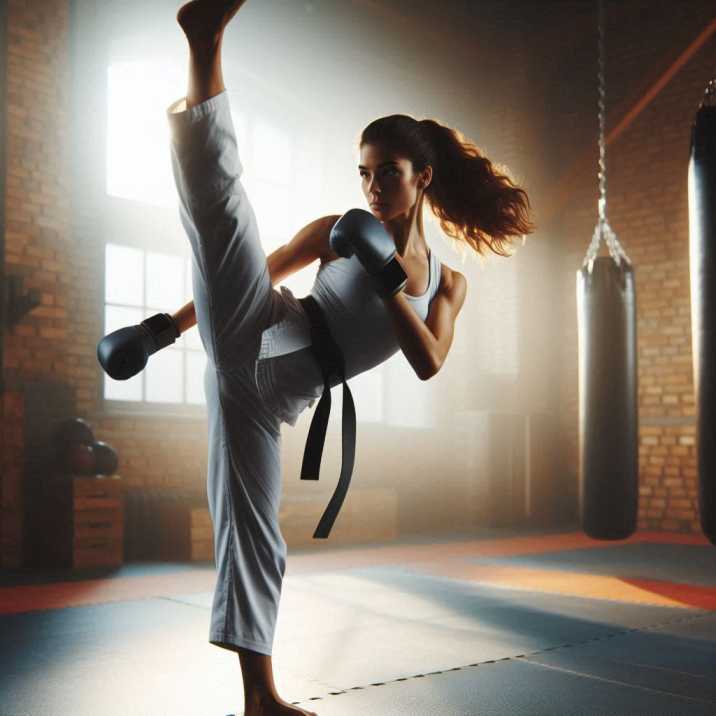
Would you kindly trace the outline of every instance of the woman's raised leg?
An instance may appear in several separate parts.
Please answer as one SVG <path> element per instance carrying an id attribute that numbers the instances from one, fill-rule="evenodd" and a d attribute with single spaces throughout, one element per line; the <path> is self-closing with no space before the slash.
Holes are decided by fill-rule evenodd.
<path id="1" fill-rule="evenodd" d="M 224 91 L 221 58 L 221 50 L 224 31 L 228 23 L 247 0 L 194 0 L 179 8 L 177 20 L 188 40 L 190 57 L 188 89 L 186 98 L 187 108 L 191 108 Z M 245 705 L 245 716 L 318 716 L 314 713 L 293 706 L 280 698 L 274 683 L 271 656 L 239 647 L 237 649 L 243 678 Z"/>

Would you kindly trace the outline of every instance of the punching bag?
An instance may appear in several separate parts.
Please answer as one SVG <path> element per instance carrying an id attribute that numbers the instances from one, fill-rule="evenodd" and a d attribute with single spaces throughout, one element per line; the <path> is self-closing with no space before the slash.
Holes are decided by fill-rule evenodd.
<path id="1" fill-rule="evenodd" d="M 697 430 L 700 523 L 703 531 L 712 544 L 716 545 L 716 304 L 716 79 L 709 83 L 704 101 L 698 110 L 692 127 L 690 157 L 688 172 L 690 280 L 691 299 L 692 350 Z"/>
<path id="2" fill-rule="evenodd" d="M 610 256 L 596 258 L 577 272 L 578 345 L 579 357 L 579 502 L 581 525 L 584 532 L 593 539 L 614 540 L 627 538 L 636 530 L 638 510 L 638 414 L 637 389 L 636 308 L 634 273 L 630 264 L 623 259 L 619 264 Z"/>

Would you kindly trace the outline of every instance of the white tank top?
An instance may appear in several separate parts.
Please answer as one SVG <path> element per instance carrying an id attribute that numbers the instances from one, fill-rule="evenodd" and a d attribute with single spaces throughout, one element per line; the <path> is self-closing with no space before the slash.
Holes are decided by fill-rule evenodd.
<path id="1" fill-rule="evenodd" d="M 350 259 L 339 258 L 322 265 L 317 274 L 311 293 L 324 311 L 332 335 L 343 352 L 346 363 L 346 380 L 384 362 L 400 349 L 391 318 L 382 299 L 378 296 L 368 274 L 354 254 Z M 403 292 L 416 313 L 424 322 L 427 318 L 430 302 L 437 292 L 440 280 L 441 264 L 436 254 L 429 249 L 429 278 L 426 290 L 420 296 L 412 296 Z"/>
<path id="2" fill-rule="evenodd" d="M 323 310 L 332 335 L 344 354 L 347 380 L 382 363 L 396 353 L 400 348 L 391 319 L 381 298 L 376 293 L 370 278 L 355 254 L 349 259 L 341 257 L 321 265 L 310 292 Z M 280 286 L 286 313 L 285 318 L 263 331 L 258 361 L 299 350 L 311 344 L 309 319 L 298 301 L 288 287 Z M 429 278 L 426 290 L 419 297 L 402 292 L 422 321 L 426 320 L 431 302 L 440 287 L 441 262 L 433 250 L 429 249 Z"/>

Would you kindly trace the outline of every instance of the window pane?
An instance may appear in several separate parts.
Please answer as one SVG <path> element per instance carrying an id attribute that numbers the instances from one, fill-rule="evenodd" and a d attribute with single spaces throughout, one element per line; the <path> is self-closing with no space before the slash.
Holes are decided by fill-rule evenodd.
<path id="1" fill-rule="evenodd" d="M 115 62 L 108 67 L 107 158 L 106 190 L 107 194 L 158 206 L 177 207 L 177 195 L 171 168 L 169 127 L 166 117 L 166 107 L 180 95 L 186 85 L 185 70 L 178 62 Z"/>
<path id="2" fill-rule="evenodd" d="M 182 305 L 193 300 L 192 270 L 192 257 L 185 258 L 185 278 Z"/>
<path id="3" fill-rule="evenodd" d="M 134 401 L 141 402 L 142 398 L 142 383 L 143 377 L 141 372 L 128 380 L 120 381 L 116 381 L 104 373 L 104 399 L 109 400 Z"/>
<path id="4" fill-rule="evenodd" d="M 257 179 L 276 184 L 289 185 L 292 181 L 292 146 L 291 137 L 289 133 L 262 119 L 257 119 L 253 126 L 252 139 L 252 161 L 253 173 Z"/>
<path id="5" fill-rule="evenodd" d="M 248 120 L 246 114 L 238 108 L 240 105 L 233 101 L 233 93 L 229 91 L 229 101 L 232 120 L 237 141 L 238 152 L 241 163 L 246 172 L 251 172 L 250 165 L 251 158 L 248 143 L 247 130 Z"/>
<path id="6" fill-rule="evenodd" d="M 160 311 L 172 314 L 183 305 L 184 273 L 184 267 L 185 261 L 183 257 L 150 252 L 147 252 L 146 271 L 146 305 L 160 307 Z"/>
<path id="7" fill-rule="evenodd" d="M 141 401 L 142 397 L 142 372 L 128 380 L 116 381 L 104 373 L 104 398 L 108 400 Z M 123 327 L 139 323 L 142 319 L 142 310 L 138 309 L 109 306 L 105 306 L 105 335 Z"/>
<path id="8" fill-rule="evenodd" d="M 187 366 L 186 375 L 186 386 L 187 402 L 191 404 L 205 404 L 204 377 L 204 373 L 206 365 L 206 354 L 193 351 L 186 351 Z"/>
<path id="9" fill-rule="evenodd" d="M 294 219 L 295 230 L 315 219 L 328 213 L 326 209 L 331 204 L 324 201 L 324 160 L 325 150 L 322 142 L 316 134 L 302 134 L 299 141 L 295 142 L 295 154 L 296 178 L 294 182 L 294 192 L 293 197 L 295 210 Z M 341 206 L 345 204 L 346 198 L 342 197 L 337 205 Z M 334 157 L 330 157 L 329 161 L 333 161 Z M 355 204 L 362 207 L 363 203 Z"/>
<path id="10" fill-rule="evenodd" d="M 198 349 L 204 352 L 203 346 L 201 340 L 198 329 L 198 325 L 195 324 L 192 328 L 182 334 L 185 339 L 185 344 L 187 348 Z"/>
<path id="11" fill-rule="evenodd" d="M 177 344 L 181 343 L 184 347 L 204 351 L 199 334 L 198 327 L 196 323 L 192 328 L 182 334 L 181 341 L 177 341 Z M 184 295 L 182 301 L 182 305 L 193 301 L 192 272 L 194 270 L 192 266 L 193 262 L 193 258 L 189 256 L 186 260 L 186 267 Z"/>
<path id="12" fill-rule="evenodd" d="M 105 307 L 105 319 L 104 336 L 121 328 L 138 324 L 144 319 L 142 308 L 131 308 L 107 305 Z"/>
<path id="13" fill-rule="evenodd" d="M 290 187 L 273 184 L 258 180 L 246 181 L 245 187 L 257 219 L 261 243 L 266 255 L 270 254 L 279 246 L 289 241 L 299 227 L 295 226 L 293 221 L 294 209 L 294 202 L 293 193 Z"/>
<path id="14" fill-rule="evenodd" d="M 109 303 L 116 303 L 139 306 L 143 305 L 143 283 L 144 275 L 143 252 L 138 249 L 107 243 L 105 251 L 105 301 Z"/>
<path id="15" fill-rule="evenodd" d="M 178 403 L 182 402 L 182 383 L 183 351 L 170 348 L 166 348 L 155 353 L 151 356 L 145 369 L 146 377 L 146 402 L 159 402 Z"/>

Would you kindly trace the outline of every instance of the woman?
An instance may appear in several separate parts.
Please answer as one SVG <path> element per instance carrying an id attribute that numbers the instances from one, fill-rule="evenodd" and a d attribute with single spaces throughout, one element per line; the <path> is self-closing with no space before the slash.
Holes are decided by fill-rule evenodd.
<path id="1" fill-rule="evenodd" d="M 328 216 L 311 223 L 266 260 L 251 204 L 239 180 L 242 170 L 222 75 L 221 50 L 224 29 L 246 0 L 193 0 L 181 8 L 176 17 L 188 40 L 190 53 L 188 94 L 167 109 L 171 132 L 172 165 L 180 201 L 180 216 L 192 246 L 194 300 L 172 316 L 177 334 L 197 325 L 208 358 L 205 381 L 209 428 L 207 492 L 213 525 L 217 582 L 211 613 L 210 643 L 238 652 L 243 676 L 246 714 L 310 714 L 280 699 L 274 684 L 271 661 L 272 645 L 286 558 L 286 545 L 279 528 L 281 422 L 295 423 L 300 412 L 322 394 L 324 380 L 310 349 L 308 322 L 300 304 L 286 288 L 275 292 L 271 285 L 319 258 L 322 266 L 312 291 L 345 358 L 345 379 L 379 364 L 400 349 L 423 381 L 440 371 L 452 341 L 454 323 L 466 296 L 465 276 L 440 263 L 428 247 L 423 234 L 422 207 L 425 196 L 446 233 L 482 253 L 484 246 L 501 255 L 510 238 L 534 230 L 527 218 L 528 197 L 455 131 L 434 122 L 396 115 L 374 121 L 362 133 L 360 173 L 363 191 L 371 210 L 395 242 L 396 257 L 407 275 L 405 288 L 389 297 L 378 295 L 356 256 L 341 258 L 332 249 L 328 237 L 339 216 Z"/>

